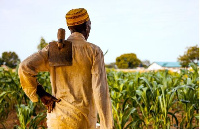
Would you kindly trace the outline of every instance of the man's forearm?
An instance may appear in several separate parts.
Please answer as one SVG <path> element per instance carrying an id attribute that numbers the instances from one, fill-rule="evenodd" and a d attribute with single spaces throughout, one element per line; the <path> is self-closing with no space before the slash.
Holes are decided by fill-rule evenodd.
<path id="1" fill-rule="evenodd" d="M 40 98 L 44 96 L 44 94 L 45 96 L 47 92 L 43 89 L 42 85 L 38 84 L 37 87 L 37 91 L 36 92 Z"/>
<path id="2" fill-rule="evenodd" d="M 41 84 L 40 86 L 39 82 L 37 86 L 37 91 L 36 92 L 40 98 L 42 102 L 46 107 L 48 109 L 48 113 L 51 113 L 49 112 L 53 111 L 53 109 L 55 106 L 55 102 L 60 102 L 61 100 L 56 98 L 50 94 L 45 91 L 42 86 Z"/>

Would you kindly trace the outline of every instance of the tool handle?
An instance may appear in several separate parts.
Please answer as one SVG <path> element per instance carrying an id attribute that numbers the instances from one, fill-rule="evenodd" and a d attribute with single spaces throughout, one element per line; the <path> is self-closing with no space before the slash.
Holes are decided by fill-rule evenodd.
<path id="1" fill-rule="evenodd" d="M 58 40 L 57 45 L 58 43 L 58 47 L 59 49 L 63 48 L 63 46 L 65 39 L 65 29 L 61 28 L 59 28 L 58 31 L 57 36 Z"/>

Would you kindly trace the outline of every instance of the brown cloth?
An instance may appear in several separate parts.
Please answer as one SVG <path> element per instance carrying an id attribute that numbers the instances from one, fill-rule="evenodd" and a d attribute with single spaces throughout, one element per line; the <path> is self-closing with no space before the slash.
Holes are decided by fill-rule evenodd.
<path id="1" fill-rule="evenodd" d="M 47 46 L 37 53 L 30 56 L 22 62 L 19 67 L 19 75 L 21 84 L 23 89 L 28 97 L 34 102 L 38 102 L 38 97 L 36 93 L 37 85 L 36 79 L 36 75 L 41 71 L 46 71 L 50 72 L 50 77 L 52 89 L 52 95 L 61 100 L 60 102 L 56 103 L 55 107 L 51 113 L 47 113 L 47 124 L 48 128 L 53 129 L 67 129 L 69 128 L 74 129 L 78 129 L 82 128 L 91 129 L 89 128 L 95 129 L 97 120 L 97 112 L 99 113 L 100 121 L 100 129 L 113 129 L 113 124 L 112 109 L 107 79 L 104 62 L 104 57 L 102 52 L 100 48 L 93 44 L 86 41 L 84 37 L 81 33 L 76 32 L 71 34 L 67 40 L 72 42 L 72 56 L 73 64 L 70 66 L 50 66 L 48 60 L 49 46 Z"/>

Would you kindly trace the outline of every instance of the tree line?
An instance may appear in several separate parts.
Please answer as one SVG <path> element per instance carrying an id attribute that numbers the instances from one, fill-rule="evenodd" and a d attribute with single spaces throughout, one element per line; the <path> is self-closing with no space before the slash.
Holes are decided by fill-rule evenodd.
<path id="1" fill-rule="evenodd" d="M 116 58 L 116 62 L 115 63 L 107 64 L 106 67 L 111 68 L 115 68 L 115 66 L 116 66 L 121 69 L 132 69 L 138 67 L 142 67 L 147 68 L 150 64 L 150 62 L 148 60 L 142 61 L 138 58 L 137 59 L 137 55 L 134 53 L 126 53 L 128 54 L 123 54 L 120 56 Z M 187 47 L 186 50 L 183 55 L 180 55 L 177 59 L 178 62 L 180 62 L 180 65 L 183 67 L 189 67 L 189 64 L 192 63 L 196 64 L 197 66 L 199 63 L 199 46 L 197 45 L 195 46 Z"/>
<path id="2" fill-rule="evenodd" d="M 148 60 L 141 61 L 137 56 L 135 53 L 126 53 L 128 54 L 123 54 L 116 58 L 116 62 L 104 65 L 108 68 L 117 68 L 115 67 L 122 69 L 130 69 L 138 67 L 142 67 L 146 68 L 150 65 L 150 61 Z M 181 65 L 183 67 L 189 67 L 189 63 L 199 64 L 199 46 L 197 45 L 195 46 L 187 47 L 186 50 L 183 55 L 180 55 L 177 59 L 178 63 L 179 61 Z M 15 68 L 20 62 L 20 60 L 17 54 L 14 52 L 8 51 L 10 52 L 3 52 L 1 57 L 0 58 L 0 66 L 3 65 L 5 65 L 11 68 Z M 46 46 L 48 44 L 43 37 L 41 37 L 40 42 L 37 47 L 38 50 L 40 50 Z"/>
<path id="3" fill-rule="evenodd" d="M 12 68 L 16 68 L 17 66 L 21 61 L 16 53 L 17 52 L 13 52 L 9 51 L 10 52 L 3 52 L 1 57 L 0 58 L 0 66 L 2 65 L 6 65 L 8 67 Z M 47 44 L 48 46 L 48 44 L 43 37 L 41 37 L 39 45 L 37 47 L 38 50 L 40 50 L 46 46 Z"/>

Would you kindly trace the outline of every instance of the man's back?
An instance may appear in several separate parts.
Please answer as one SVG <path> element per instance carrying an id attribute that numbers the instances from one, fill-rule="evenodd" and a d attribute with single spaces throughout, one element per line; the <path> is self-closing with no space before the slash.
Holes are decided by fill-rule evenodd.
<path id="1" fill-rule="evenodd" d="M 101 50 L 96 45 L 86 42 L 83 37 L 80 33 L 74 33 L 67 39 L 72 42 L 72 66 L 68 66 L 52 67 L 52 69 L 55 69 L 57 79 L 55 80 L 59 82 L 56 84 L 57 90 L 55 97 L 56 96 L 59 98 L 65 98 L 71 103 L 80 102 L 84 103 L 85 106 L 88 106 L 90 97 L 92 96 L 92 74 L 91 74 L 93 63 L 94 58 L 97 53 L 101 53 Z M 85 98 L 84 102 L 81 101 Z M 87 91 L 87 95 L 85 95 L 86 93 Z M 57 96 L 60 95 L 59 97 Z"/>
<path id="2" fill-rule="evenodd" d="M 83 34 L 77 33 L 73 33 L 67 40 L 72 42 L 72 66 L 71 66 L 49 67 L 53 70 L 51 72 L 56 74 L 56 88 L 55 86 L 56 91 L 53 95 L 62 100 L 58 103 L 55 109 L 55 113 L 60 113 L 61 116 L 66 115 L 71 117 L 75 114 L 76 116 L 80 114 L 80 116 L 76 119 L 65 122 L 67 121 L 64 118 L 65 126 L 67 122 L 71 122 L 70 124 L 75 121 L 79 124 L 79 125 L 84 124 L 84 127 L 87 123 L 87 128 L 95 128 L 96 116 L 96 112 L 93 95 L 92 82 L 92 73 L 93 61 L 95 57 L 98 53 L 102 53 L 100 49 L 100 48 L 93 44 L 86 42 L 86 41 L 82 35 Z M 55 121 L 49 121 L 49 124 L 53 124 L 51 123 Z M 79 118 L 81 122 L 77 122 L 78 120 Z M 72 112 L 68 112 L 73 110 L 76 110 Z M 49 116 L 54 114 L 50 113 Z M 62 111 L 58 110 L 62 109 Z"/>
<path id="3" fill-rule="evenodd" d="M 40 51 L 30 56 L 21 63 L 19 67 L 19 75 L 21 84 L 23 89 L 26 94 L 33 102 L 37 102 L 39 96 L 44 105 L 48 108 L 47 120 L 47 124 L 48 128 L 55 129 L 63 128 L 64 129 L 73 128 L 77 129 L 82 128 L 95 128 L 96 124 L 97 116 L 97 110 L 100 118 L 100 129 L 110 129 L 113 127 L 112 110 L 111 102 L 110 98 L 105 69 L 104 62 L 104 57 L 101 49 L 97 46 L 86 41 L 89 36 L 90 31 L 91 27 L 91 22 L 88 14 L 86 9 L 82 8 L 70 10 L 65 16 L 68 28 L 70 30 L 71 34 L 68 39 L 69 42 L 63 42 L 65 38 L 64 31 L 63 29 L 59 29 L 57 47 L 55 43 L 51 43 Z M 52 95 L 48 93 L 43 89 L 41 85 L 37 83 L 36 75 L 41 71 L 46 71 L 50 72 L 50 77 L 52 89 Z M 51 45 L 56 48 L 54 50 Z M 58 50 L 63 47 L 63 50 Z M 64 46 L 63 43 L 67 43 Z"/>
<path id="4" fill-rule="evenodd" d="M 107 83 L 106 78 L 106 74 L 104 65 L 103 54 L 99 47 L 86 41 L 81 33 L 74 32 L 67 40 L 72 42 L 72 66 L 49 66 L 48 53 L 49 55 L 49 46 L 45 47 L 45 48 L 29 57 L 20 64 L 19 71 L 20 78 L 22 86 L 25 92 L 33 102 L 37 102 L 35 76 L 40 71 L 49 71 L 51 80 L 52 90 L 52 95 L 57 98 L 62 100 L 56 104 L 52 112 L 47 114 L 47 124 L 48 128 L 95 128 L 97 117 L 97 110 L 98 110 L 102 123 L 101 122 L 102 128 L 112 128 L 112 118 L 111 105 Z"/>

